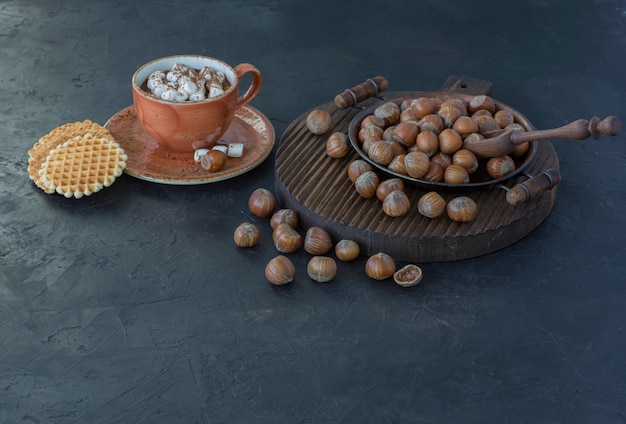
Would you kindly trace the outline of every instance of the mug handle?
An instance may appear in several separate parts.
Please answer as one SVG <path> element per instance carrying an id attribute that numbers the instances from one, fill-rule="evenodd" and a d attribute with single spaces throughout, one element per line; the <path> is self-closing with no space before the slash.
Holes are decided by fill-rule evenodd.
<path id="1" fill-rule="evenodd" d="M 262 76 L 260 72 L 254 65 L 247 63 L 243 63 L 234 67 L 234 70 L 239 80 L 241 80 L 242 76 L 248 73 L 252 74 L 252 80 L 250 85 L 244 94 L 238 97 L 236 103 L 235 108 L 238 108 L 250 102 L 258 93 L 261 87 L 262 81 Z"/>

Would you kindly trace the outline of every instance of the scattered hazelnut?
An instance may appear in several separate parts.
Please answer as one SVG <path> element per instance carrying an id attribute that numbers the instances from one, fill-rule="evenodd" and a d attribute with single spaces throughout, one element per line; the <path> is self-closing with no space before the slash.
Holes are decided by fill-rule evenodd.
<path id="1" fill-rule="evenodd" d="M 306 119 L 306 126 L 313 134 L 320 135 L 327 133 L 330 129 L 332 124 L 332 119 L 331 115 L 327 112 L 319 109 L 315 109 L 309 113 Z"/>
<path id="2" fill-rule="evenodd" d="M 264 188 L 257 188 L 250 196 L 248 202 L 248 207 L 251 213 L 261 218 L 269 218 L 274 212 L 276 205 L 276 199 L 274 195 L 268 190 Z"/>
<path id="3" fill-rule="evenodd" d="M 316 255 L 322 255 L 328 253 L 332 248 L 332 243 L 330 235 L 322 228 L 314 226 L 309 228 L 306 232 L 304 242 L 304 247 L 305 251 L 311 254 Z"/>
<path id="4" fill-rule="evenodd" d="M 284 285 L 293 281 L 295 274 L 295 267 L 292 261 L 285 256 L 279 255 L 269 261 L 265 268 L 265 276 L 269 282 L 275 285 Z"/>
<path id="5" fill-rule="evenodd" d="M 244 222 L 237 227 L 234 232 L 234 241 L 237 246 L 242 247 L 252 247 L 258 244 L 261 234 L 259 228 L 255 225 L 248 222 Z"/>
<path id="6" fill-rule="evenodd" d="M 382 252 L 380 252 L 369 257 L 366 263 L 366 273 L 370 278 L 378 280 L 383 280 L 392 277 L 396 270 L 396 265 L 392 257 Z"/>
<path id="7" fill-rule="evenodd" d="M 328 137 L 326 144 L 326 155 L 332 158 L 337 159 L 344 157 L 349 153 L 350 149 L 348 139 L 345 133 L 339 132 L 335 132 Z"/>
<path id="8" fill-rule="evenodd" d="M 328 282 L 334 278 L 336 274 L 337 268 L 335 260 L 330 257 L 324 256 L 315 256 L 311 258 L 307 265 L 307 273 L 309 277 L 315 281 L 320 282 Z"/>
<path id="9" fill-rule="evenodd" d="M 344 239 L 339 241 L 335 246 L 335 254 L 338 259 L 342 261 L 346 262 L 354 260 L 359 256 L 360 252 L 359 246 L 356 242 L 352 240 L 348 240 Z"/>
<path id="10" fill-rule="evenodd" d="M 285 223 L 294 228 L 298 227 L 299 219 L 297 213 L 291 209 L 280 209 L 271 216 L 270 221 L 270 225 L 273 231 L 280 223 Z"/>

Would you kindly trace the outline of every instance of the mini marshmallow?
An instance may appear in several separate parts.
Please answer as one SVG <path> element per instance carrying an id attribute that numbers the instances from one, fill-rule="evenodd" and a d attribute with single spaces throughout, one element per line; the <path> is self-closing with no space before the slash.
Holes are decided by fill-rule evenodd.
<path id="1" fill-rule="evenodd" d="M 176 82 L 180 76 L 180 74 L 178 74 L 172 71 L 169 71 L 166 75 L 166 77 L 167 81 L 172 82 Z"/>
<path id="2" fill-rule="evenodd" d="M 242 157 L 244 148 L 244 144 L 242 143 L 229 143 L 227 149 L 227 156 L 232 157 Z"/>
<path id="3" fill-rule="evenodd" d="M 155 83 L 152 93 L 157 97 L 161 97 L 167 88 L 168 88 L 166 84 L 162 83 Z"/>
<path id="4" fill-rule="evenodd" d="M 168 101 L 172 101 L 176 100 L 178 93 L 174 88 L 168 87 L 166 89 L 161 96 L 161 99 Z"/>
<path id="5" fill-rule="evenodd" d="M 197 91 L 189 95 L 189 100 L 192 101 L 201 101 L 205 99 L 205 95 L 204 92 L 200 91 Z"/>
<path id="6" fill-rule="evenodd" d="M 212 98 L 217 97 L 223 94 L 224 92 L 223 88 L 220 86 L 215 84 L 211 84 L 209 91 L 209 98 Z"/>
<path id="7" fill-rule="evenodd" d="M 212 72 L 212 69 L 206 66 L 200 70 L 199 77 L 205 79 L 211 79 Z"/>
<path id="8" fill-rule="evenodd" d="M 198 91 L 198 86 L 195 82 L 190 79 L 189 81 L 185 81 L 184 83 L 180 85 L 180 88 L 185 91 L 189 96 L 197 91 Z"/>
<path id="9" fill-rule="evenodd" d="M 189 75 L 185 74 L 182 74 L 177 80 L 178 85 L 181 86 L 192 80 L 192 79 Z"/>
<path id="10" fill-rule="evenodd" d="M 172 66 L 171 70 L 175 73 L 179 74 L 183 74 L 188 73 L 189 69 L 188 67 L 182 64 L 176 63 Z"/>
<path id="11" fill-rule="evenodd" d="M 157 70 L 150 74 L 149 78 L 152 79 L 157 79 L 164 80 L 166 77 L 166 73 L 162 71 Z"/>
<path id="12" fill-rule="evenodd" d="M 220 82 L 220 84 L 224 82 L 225 78 L 225 74 L 219 71 L 216 71 L 215 74 L 216 79 Z"/>
<path id="13" fill-rule="evenodd" d="M 148 89 L 153 90 L 154 87 L 158 84 L 163 83 L 165 79 L 165 75 L 163 72 L 157 71 L 156 71 L 149 77 L 147 81 L 147 85 Z"/>
<path id="14" fill-rule="evenodd" d="M 187 92 L 182 89 L 178 89 L 180 90 L 177 90 L 176 102 L 183 102 L 187 101 L 189 96 Z"/>
<path id="15" fill-rule="evenodd" d="M 228 147 L 225 145 L 216 145 L 211 149 L 214 150 L 219 150 L 226 154 L 228 153 Z"/>
<path id="16" fill-rule="evenodd" d="M 210 149 L 202 148 L 194 151 L 194 161 L 199 163 L 200 162 L 201 162 L 202 157 L 206 155 Z"/>

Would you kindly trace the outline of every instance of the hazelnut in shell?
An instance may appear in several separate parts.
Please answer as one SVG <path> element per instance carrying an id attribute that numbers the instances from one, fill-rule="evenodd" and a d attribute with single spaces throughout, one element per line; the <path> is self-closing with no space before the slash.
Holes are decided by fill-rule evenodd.
<path id="1" fill-rule="evenodd" d="M 345 133 L 339 132 L 335 132 L 328 137 L 326 144 L 326 152 L 327 156 L 337 159 L 344 157 L 349 153 L 350 149 L 348 139 Z"/>
<path id="2" fill-rule="evenodd" d="M 395 129 L 396 125 L 392 125 L 385 128 L 382 135 L 382 139 L 386 141 L 392 141 L 393 139 L 393 133 Z"/>
<path id="3" fill-rule="evenodd" d="M 451 98 L 449 99 L 444 101 L 440 104 L 439 109 L 441 109 L 448 106 L 453 106 L 459 109 L 462 113 L 462 115 L 467 115 L 467 102 L 461 98 Z"/>
<path id="4" fill-rule="evenodd" d="M 416 138 L 419 132 L 419 127 L 415 121 L 406 121 L 402 122 L 395 126 L 392 135 L 392 139 L 401 144 L 408 147 L 416 143 Z"/>
<path id="5" fill-rule="evenodd" d="M 332 125 L 332 118 L 330 114 L 326 111 L 318 109 L 315 109 L 308 114 L 306 120 L 306 125 L 309 130 L 314 134 L 319 135 L 326 134 L 330 129 Z"/>
<path id="6" fill-rule="evenodd" d="M 478 207 L 476 203 L 470 198 L 466 196 L 460 196 L 453 199 L 448 203 L 447 208 L 447 213 L 450 219 L 454 221 L 463 223 L 468 222 L 475 220 L 478 214 Z"/>
<path id="7" fill-rule="evenodd" d="M 464 107 L 462 110 L 457 104 L 455 104 L 448 102 L 444 102 L 440 107 L 437 113 L 442 119 L 446 128 L 451 128 L 457 119 L 465 113 Z"/>
<path id="8" fill-rule="evenodd" d="M 405 154 L 402 154 L 395 156 L 392 160 L 387 166 L 388 169 L 393 172 L 397 173 L 401 175 L 407 175 L 407 173 L 404 164 Z"/>
<path id="9" fill-rule="evenodd" d="M 379 184 L 379 178 L 375 171 L 367 171 L 359 175 L 354 184 L 355 189 L 360 196 L 364 198 L 369 199 L 375 197 L 377 188 Z"/>
<path id="10" fill-rule="evenodd" d="M 478 133 L 472 133 L 467 135 L 464 139 L 463 143 L 463 147 L 466 148 L 471 147 L 472 144 L 480 141 L 481 140 L 485 139 L 485 138 L 482 134 Z"/>
<path id="11" fill-rule="evenodd" d="M 298 231 L 285 223 L 279 223 L 272 233 L 272 238 L 276 250 L 282 253 L 292 253 L 297 251 L 302 244 L 302 237 Z"/>
<path id="12" fill-rule="evenodd" d="M 407 214 L 410 208 L 410 201 L 407 195 L 403 191 L 399 190 L 394 190 L 385 197 L 382 207 L 385 214 L 392 217 L 397 217 L 402 216 Z"/>
<path id="13" fill-rule="evenodd" d="M 297 227 L 299 223 L 299 219 L 297 213 L 291 209 L 281 209 L 275 212 L 270 219 L 270 225 L 273 231 L 280 223 L 285 223 L 293 228 Z"/>
<path id="14" fill-rule="evenodd" d="M 444 171 L 444 182 L 451 184 L 467 184 L 470 180 L 468 171 L 462 166 L 453 164 L 447 167 Z"/>
<path id="15" fill-rule="evenodd" d="M 442 182 L 444 179 L 444 171 L 439 164 L 431 160 L 428 171 L 423 177 L 424 181 L 437 182 Z"/>
<path id="16" fill-rule="evenodd" d="M 397 142 L 393 140 L 386 140 L 385 142 L 389 143 L 391 146 L 394 153 L 394 157 L 402 154 L 406 154 L 408 152 L 408 148 Z"/>
<path id="17" fill-rule="evenodd" d="M 378 126 L 373 125 L 369 125 L 369 126 L 361 128 L 358 133 L 358 138 L 361 143 L 363 143 L 367 140 L 377 141 L 379 140 L 383 140 L 383 136 L 384 132 L 383 128 Z"/>
<path id="18" fill-rule="evenodd" d="M 425 194 L 421 196 L 418 202 L 418 210 L 420 214 L 426 217 L 431 218 L 436 218 L 442 215 L 446 210 L 446 203 L 442 196 L 438 193 L 433 191 Z"/>
<path id="19" fill-rule="evenodd" d="M 507 175 L 514 171 L 516 166 L 515 163 L 511 157 L 506 155 L 494 157 L 489 159 L 486 166 L 487 171 L 490 176 L 495 179 L 498 179 Z"/>
<path id="20" fill-rule="evenodd" d="M 515 119 L 514 115 L 512 111 L 508 109 L 502 109 L 495 112 L 493 116 L 496 121 L 501 128 L 504 128 L 511 124 L 513 124 Z"/>
<path id="21" fill-rule="evenodd" d="M 478 112 L 471 116 L 476 123 L 478 127 L 478 133 L 483 134 L 500 129 L 500 127 L 496 120 L 490 115 L 486 114 L 478 114 Z"/>
<path id="22" fill-rule="evenodd" d="M 468 108 L 471 114 L 479 110 L 488 110 L 492 115 L 495 111 L 495 104 L 493 100 L 490 96 L 484 95 L 476 95 L 469 101 Z"/>
<path id="23" fill-rule="evenodd" d="M 366 273 L 370 278 L 377 280 L 384 280 L 392 277 L 397 268 L 395 262 L 391 256 L 383 252 L 379 252 L 371 256 L 367 259 L 365 267 Z"/>
<path id="24" fill-rule="evenodd" d="M 285 256 L 279 255 L 270 260 L 265 267 L 265 276 L 269 282 L 275 285 L 284 285 L 290 283 L 293 279 L 295 275 L 295 267 L 292 261 Z"/>
<path id="25" fill-rule="evenodd" d="M 337 266 L 335 261 L 333 258 L 326 256 L 313 256 L 309 261 L 307 265 L 307 273 L 310 278 L 315 281 L 324 283 L 331 281 L 335 277 L 337 270 Z"/>
<path id="26" fill-rule="evenodd" d="M 462 166 L 467 170 L 468 174 L 473 174 L 478 168 L 479 164 L 478 159 L 474 153 L 467 149 L 462 148 L 455 152 L 452 157 L 453 164 Z"/>
<path id="27" fill-rule="evenodd" d="M 419 151 L 410 152 L 405 155 L 404 162 L 405 169 L 408 175 L 414 178 L 421 178 L 428 172 L 430 165 L 430 159 L 426 153 Z"/>
<path id="28" fill-rule="evenodd" d="M 240 247 L 252 247 L 258 244 L 260 240 L 261 234 L 259 228 L 254 224 L 248 222 L 244 222 L 237 227 L 234 232 L 233 238 L 236 245 Z"/>
<path id="29" fill-rule="evenodd" d="M 418 125 L 421 131 L 432 131 L 438 134 L 445 128 L 445 125 L 442 118 L 437 114 L 433 114 L 427 115 L 422 118 L 418 121 Z"/>
<path id="30" fill-rule="evenodd" d="M 448 166 L 452 164 L 452 159 L 451 155 L 445 154 L 441 152 L 437 152 L 431 159 L 431 161 L 437 164 L 443 169 L 445 170 Z"/>
<path id="31" fill-rule="evenodd" d="M 362 142 L 361 147 L 362 152 L 366 154 L 369 154 L 369 150 L 372 144 L 376 141 L 382 141 L 382 140 L 370 138 L 367 138 Z"/>
<path id="32" fill-rule="evenodd" d="M 415 119 L 420 119 L 427 115 L 434 114 L 439 106 L 439 102 L 432 98 L 428 97 L 420 97 L 413 100 L 410 105 L 412 113 Z"/>
<path id="33" fill-rule="evenodd" d="M 363 173 L 367 171 L 373 171 L 373 166 L 369 163 L 362 159 L 358 159 L 351 162 L 348 167 L 348 177 L 351 182 L 355 183 L 356 179 Z"/>
<path id="34" fill-rule="evenodd" d="M 383 127 L 385 123 L 383 119 L 372 114 L 367 116 L 361 121 L 360 128 L 364 128 L 371 125 L 376 126 L 381 128 Z"/>
<path id="35" fill-rule="evenodd" d="M 392 145 L 386 141 L 374 141 L 370 146 L 367 153 L 369 158 L 376 163 L 385 166 L 389 164 L 395 155 Z"/>
<path id="36" fill-rule="evenodd" d="M 216 172 L 221 170 L 225 166 L 227 159 L 227 154 L 221 150 L 211 149 L 204 155 L 202 157 L 200 162 L 202 167 L 206 170 L 210 172 Z"/>
<path id="37" fill-rule="evenodd" d="M 438 136 L 435 132 L 431 131 L 423 131 L 416 136 L 416 145 L 418 150 L 424 152 L 430 157 L 431 157 L 438 151 L 439 147 L 439 140 Z"/>
<path id="38" fill-rule="evenodd" d="M 341 239 L 335 246 L 335 254 L 338 259 L 342 261 L 346 262 L 354 260 L 359 256 L 360 252 L 360 248 L 357 242 L 353 240 Z"/>
<path id="39" fill-rule="evenodd" d="M 450 128 L 445 128 L 439 135 L 439 149 L 442 153 L 447 154 L 453 154 L 463 146 L 463 140 L 459 133 L 454 130 Z"/>
<path id="40" fill-rule="evenodd" d="M 257 188 L 251 194 L 248 201 L 248 207 L 251 213 L 260 218 L 267 218 L 271 217 L 275 210 L 276 206 L 276 198 L 270 191 L 264 188 Z"/>
<path id="41" fill-rule="evenodd" d="M 395 190 L 405 191 L 405 186 L 403 180 L 399 178 L 391 178 L 381 182 L 378 186 L 376 190 L 376 196 L 380 201 L 384 201 L 388 194 Z"/>
<path id="42" fill-rule="evenodd" d="M 309 228 L 306 232 L 304 242 L 304 247 L 305 251 L 311 254 L 316 255 L 322 255 L 328 253 L 332 248 L 332 243 L 330 235 L 321 227 L 314 226 Z"/>
<path id="43" fill-rule="evenodd" d="M 390 101 L 384 103 L 376 108 L 374 111 L 374 115 L 380 118 L 385 122 L 385 126 L 391 125 L 399 121 L 401 111 L 399 106 L 395 103 Z"/>
<path id="44" fill-rule="evenodd" d="M 518 158 L 523 156 L 527 153 L 530 146 L 529 142 L 527 142 L 516 145 L 514 149 L 510 154 L 511 156 L 518 157 Z"/>
<path id="45" fill-rule="evenodd" d="M 493 115 L 489 110 L 483 109 L 479 109 L 481 110 L 477 110 L 471 114 L 471 116 L 472 118 L 480 116 L 485 116 L 492 117 L 493 119 Z"/>
<path id="46" fill-rule="evenodd" d="M 410 108 L 411 104 L 415 99 L 413 98 L 407 98 L 402 100 L 399 106 L 401 111 L 404 111 Z"/>
<path id="47" fill-rule="evenodd" d="M 478 132 L 478 126 L 472 118 L 468 116 L 460 116 L 455 122 L 452 127 L 456 131 L 460 134 L 463 138 L 469 134 L 473 133 Z"/>
<path id="48" fill-rule="evenodd" d="M 401 111 L 399 119 L 400 123 L 404 122 L 408 122 L 415 121 L 415 117 L 414 117 L 410 108 L 403 108 L 401 103 Z"/>

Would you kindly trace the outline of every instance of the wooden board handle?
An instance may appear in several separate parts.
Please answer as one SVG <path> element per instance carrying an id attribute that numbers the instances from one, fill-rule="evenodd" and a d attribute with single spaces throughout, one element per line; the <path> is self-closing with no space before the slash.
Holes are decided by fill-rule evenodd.
<path id="1" fill-rule="evenodd" d="M 550 190 L 560 182 L 561 178 L 560 172 L 556 169 L 552 168 L 515 186 L 507 191 L 506 198 L 508 203 L 514 206 L 527 202 L 541 194 L 546 190 Z"/>
<path id="2" fill-rule="evenodd" d="M 337 95 L 334 101 L 335 106 L 340 109 L 345 109 L 356 106 L 359 103 L 371 97 L 377 96 L 388 88 L 388 84 L 385 78 L 381 76 L 375 76 L 377 77 L 371 78 L 360 84 Z"/>

